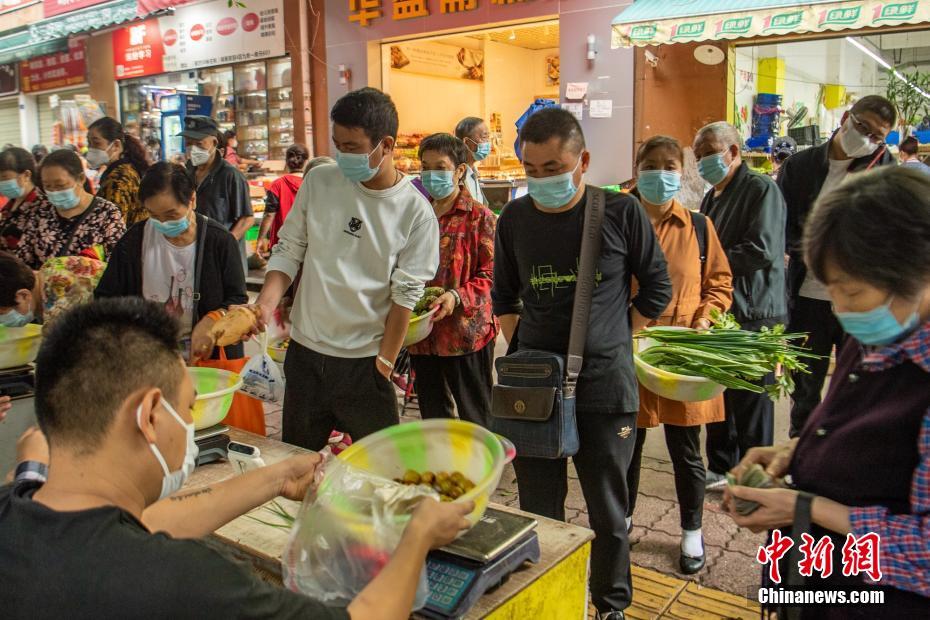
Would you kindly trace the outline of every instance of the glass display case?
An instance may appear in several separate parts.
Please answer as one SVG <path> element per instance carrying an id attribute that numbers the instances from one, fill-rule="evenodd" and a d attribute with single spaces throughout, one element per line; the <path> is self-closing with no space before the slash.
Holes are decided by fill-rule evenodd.
<path id="1" fill-rule="evenodd" d="M 269 131 L 268 135 L 269 147 L 269 159 L 278 160 L 285 159 L 286 150 L 294 141 L 294 127 L 292 85 L 291 78 L 291 68 L 289 59 L 285 58 L 268 62 L 268 79 L 267 98 Z"/>
<path id="2" fill-rule="evenodd" d="M 269 136 L 267 99 L 268 95 L 266 65 L 265 61 L 238 65 L 234 69 L 236 120 L 236 131 L 239 144 L 238 153 L 240 157 L 247 159 L 268 159 L 269 155 L 268 134 Z"/>

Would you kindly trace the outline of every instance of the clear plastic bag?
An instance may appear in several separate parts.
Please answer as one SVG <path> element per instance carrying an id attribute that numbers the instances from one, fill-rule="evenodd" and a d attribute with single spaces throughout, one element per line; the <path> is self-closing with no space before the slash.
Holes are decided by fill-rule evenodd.
<path id="1" fill-rule="evenodd" d="M 348 605 L 386 565 L 397 546 L 414 507 L 424 497 L 439 498 L 430 487 L 404 485 L 348 465 L 336 457 L 326 464 L 326 471 L 314 497 L 306 497 L 292 529 L 282 560 L 284 583 L 289 588 L 332 606 Z M 420 577 L 414 606 L 417 610 L 425 605 L 429 595 L 425 565 Z"/>
<path id="2" fill-rule="evenodd" d="M 253 356 L 245 365 L 241 373 L 243 384 L 241 391 L 253 397 L 266 402 L 273 403 L 283 402 L 285 387 L 285 379 L 279 367 L 272 359 L 267 351 L 267 333 L 263 332 L 259 339 L 262 354 Z"/>

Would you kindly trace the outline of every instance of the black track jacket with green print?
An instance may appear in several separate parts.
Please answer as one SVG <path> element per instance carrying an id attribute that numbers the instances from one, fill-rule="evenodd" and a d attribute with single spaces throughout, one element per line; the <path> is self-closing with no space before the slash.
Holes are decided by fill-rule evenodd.
<path id="1" fill-rule="evenodd" d="M 657 318 L 670 302 L 672 290 L 664 256 L 647 215 L 634 196 L 607 192 L 603 227 L 603 239 L 590 315 L 584 363 L 577 390 L 577 407 L 580 412 L 629 413 L 638 411 L 638 388 L 633 366 L 629 310 L 631 302 L 646 318 Z M 520 314 L 517 338 L 520 349 L 536 349 L 562 354 L 567 351 L 588 191 L 583 199 L 571 212 L 546 213 L 536 208 L 528 195 L 506 204 L 498 222 L 495 249 L 494 284 L 492 294 L 495 315 Z M 636 277 L 640 287 L 636 298 L 631 300 L 631 277 Z"/>

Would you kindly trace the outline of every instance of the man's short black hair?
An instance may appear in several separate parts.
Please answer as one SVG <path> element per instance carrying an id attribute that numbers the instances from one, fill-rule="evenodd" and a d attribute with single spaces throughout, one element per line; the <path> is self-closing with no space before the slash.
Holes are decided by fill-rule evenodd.
<path id="1" fill-rule="evenodd" d="M 582 129 L 579 122 L 573 114 L 563 109 L 550 107 L 538 111 L 529 117 L 522 127 L 520 133 L 520 144 L 528 143 L 541 144 L 548 142 L 553 137 L 559 138 L 563 147 L 570 149 L 573 153 L 580 153 L 585 147 L 585 141 Z"/>
<path id="2" fill-rule="evenodd" d="M 428 151 L 435 151 L 449 158 L 455 167 L 468 163 L 468 149 L 462 140 L 450 134 L 444 133 L 437 133 L 429 136 L 421 141 L 418 153 L 418 157 L 422 159 L 423 154 Z"/>
<path id="3" fill-rule="evenodd" d="M 331 113 L 332 122 L 348 128 L 362 128 L 374 147 L 386 137 L 396 138 L 399 124 L 397 110 L 390 96 L 374 88 L 366 87 L 347 94 L 340 98 L 333 107 Z"/>
<path id="4" fill-rule="evenodd" d="M 891 127 L 894 127 L 897 119 L 897 111 L 893 103 L 887 99 L 878 95 L 868 95 L 858 100 L 853 106 L 851 110 L 852 114 L 859 114 L 865 112 L 870 112 L 875 114 L 885 123 Z"/>
<path id="5" fill-rule="evenodd" d="M 820 281 L 827 281 L 826 266 L 832 264 L 853 278 L 864 281 L 875 287 L 906 299 L 913 299 L 930 281 L 930 177 L 921 171 L 904 166 L 887 166 L 865 173 L 850 175 L 847 181 L 818 200 L 805 227 L 804 240 L 805 262 Z"/>
<path id="6" fill-rule="evenodd" d="M 0 250 L 0 307 L 13 307 L 16 303 L 15 296 L 17 291 L 25 289 L 31 291 L 35 288 L 36 281 L 34 273 L 22 260 L 10 253 Z"/>
<path id="7" fill-rule="evenodd" d="M 899 147 L 899 151 L 910 156 L 916 155 L 919 150 L 919 142 L 916 137 L 910 136 L 901 142 Z"/>
<path id="8" fill-rule="evenodd" d="M 466 117 L 458 123 L 455 129 L 455 137 L 461 140 L 471 136 L 475 129 L 479 126 L 484 123 L 483 119 L 476 117 Z"/>
<path id="9" fill-rule="evenodd" d="M 39 425 L 52 445 L 61 444 L 87 453 L 95 449 L 107 433 L 119 408 L 131 394 L 144 389 L 159 388 L 170 403 L 176 404 L 184 372 L 178 350 L 179 325 L 159 303 L 128 297 L 99 300 L 67 311 L 45 330 L 36 363 L 35 409 Z"/>

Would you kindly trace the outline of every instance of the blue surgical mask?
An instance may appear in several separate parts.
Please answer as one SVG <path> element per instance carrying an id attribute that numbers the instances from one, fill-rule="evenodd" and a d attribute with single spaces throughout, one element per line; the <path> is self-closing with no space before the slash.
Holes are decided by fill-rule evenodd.
<path id="1" fill-rule="evenodd" d="M 663 205 L 674 198 L 679 193 L 681 186 L 681 173 L 676 171 L 658 170 L 646 170 L 639 173 L 636 186 L 642 198 L 647 202 L 654 205 Z"/>
<path id="2" fill-rule="evenodd" d="M 47 191 L 46 196 L 51 204 L 57 209 L 61 211 L 66 211 L 75 208 L 79 203 L 79 198 L 73 187 L 65 190 L 53 191 Z"/>
<path id="3" fill-rule="evenodd" d="M 424 171 L 421 175 L 421 181 L 425 188 L 434 199 L 441 200 L 451 195 L 454 191 L 456 187 L 454 176 L 454 171 L 440 170 L 434 171 Z"/>
<path id="4" fill-rule="evenodd" d="M 189 217 L 186 216 L 179 219 L 162 222 L 152 218 L 149 220 L 156 231 L 168 238 L 176 238 L 188 230 L 190 225 Z"/>
<path id="5" fill-rule="evenodd" d="M 527 177 L 528 192 L 531 197 L 539 206 L 549 209 L 558 209 L 569 203 L 578 190 L 573 178 L 581 162 L 581 157 L 572 171 L 553 176 L 541 178 Z"/>
<path id="6" fill-rule="evenodd" d="M 490 155 L 491 151 L 491 144 L 488 142 L 477 143 L 477 147 L 473 154 L 476 161 L 482 161 Z"/>
<path id="7" fill-rule="evenodd" d="M 20 198 L 24 192 L 24 188 L 20 185 L 16 179 L 0 180 L 0 193 L 7 198 L 14 199 Z"/>
<path id="8" fill-rule="evenodd" d="M 919 323 L 919 317 L 916 310 L 908 317 L 903 325 L 899 322 L 890 308 L 893 298 L 886 303 L 866 312 L 835 312 L 837 318 L 844 330 L 864 345 L 886 345 L 896 342 L 916 328 Z"/>
<path id="9" fill-rule="evenodd" d="M 708 183 L 715 186 L 723 181 L 726 177 L 729 171 L 729 166 L 724 161 L 725 153 L 718 153 L 701 158 L 698 162 L 698 168 L 700 176 Z"/>
<path id="10" fill-rule="evenodd" d="M 34 318 L 34 313 L 31 311 L 25 314 L 18 312 L 15 308 L 11 308 L 8 312 L 0 315 L 0 326 L 9 327 L 22 327 L 32 322 Z"/>
<path id="11" fill-rule="evenodd" d="M 381 140 L 372 151 L 366 154 L 361 154 L 345 153 L 337 149 L 336 154 L 336 160 L 339 167 L 343 174 L 349 181 L 362 183 L 371 180 L 377 173 L 383 159 L 379 162 L 377 166 L 372 168 L 370 165 L 370 157 L 382 143 Z"/>

